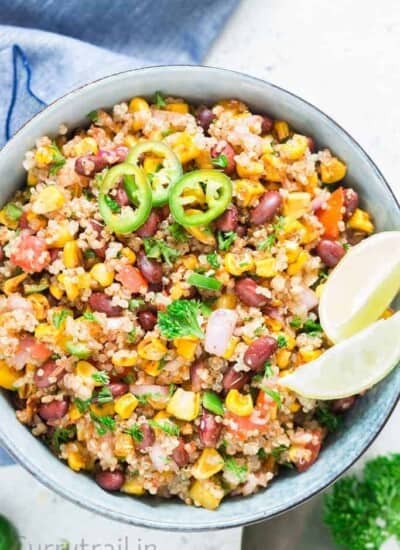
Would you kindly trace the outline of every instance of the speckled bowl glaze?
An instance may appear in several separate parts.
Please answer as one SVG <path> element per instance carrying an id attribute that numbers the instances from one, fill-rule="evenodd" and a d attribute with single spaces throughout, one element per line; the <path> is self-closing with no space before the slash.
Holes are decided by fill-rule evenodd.
<path id="1" fill-rule="evenodd" d="M 187 531 L 210 530 L 239 526 L 267 519 L 284 512 L 303 502 L 329 485 L 359 458 L 379 433 L 397 402 L 400 394 L 400 369 L 398 369 L 361 399 L 346 417 L 342 429 L 327 440 L 318 461 L 305 473 L 286 472 L 273 481 L 268 489 L 250 497 L 227 499 L 216 512 L 187 506 L 175 500 L 162 500 L 154 498 L 137 498 L 107 493 L 100 489 L 91 478 L 73 472 L 53 455 L 18 422 L 6 395 L 0 395 L 0 441 L 13 456 L 42 483 L 72 501 L 106 517 L 132 524 L 158 529 Z M 352 138 L 329 117 L 307 102 L 292 94 L 271 84 L 242 74 L 215 68 L 184 66 L 148 68 L 130 71 L 108 77 L 77 89 L 50 105 L 23 127 L 6 145 L 0 153 L 0 200 L 3 204 L 24 181 L 22 162 L 25 151 L 33 147 L 36 137 L 55 134 L 60 123 L 65 123 L 71 128 L 88 123 L 85 114 L 99 106 L 109 107 L 125 99 L 138 95 L 151 95 L 157 90 L 196 102 L 212 103 L 223 98 L 238 98 L 249 104 L 255 112 L 264 112 L 288 121 L 296 129 L 314 137 L 319 146 L 328 146 L 348 164 L 349 170 L 345 181 L 359 192 L 363 206 L 372 213 L 378 231 L 400 229 L 400 208 L 384 178 L 370 158 Z"/>

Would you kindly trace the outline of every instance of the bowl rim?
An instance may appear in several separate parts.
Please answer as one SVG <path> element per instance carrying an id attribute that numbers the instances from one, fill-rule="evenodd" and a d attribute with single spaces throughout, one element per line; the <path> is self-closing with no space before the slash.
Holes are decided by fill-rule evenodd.
<path id="1" fill-rule="evenodd" d="M 10 455 L 36 479 L 50 490 L 72 502 L 88 510 L 113 520 L 136 526 L 166 531 L 187 532 L 200 532 L 241 527 L 268 520 L 290 511 L 304 503 L 329 487 L 349 469 L 353 466 L 371 445 L 385 426 L 400 400 L 400 390 L 389 412 L 371 434 L 367 441 L 355 458 L 338 473 L 327 481 L 322 482 L 310 493 L 266 516 L 261 512 L 256 513 L 252 512 L 248 517 L 240 517 L 213 522 L 206 520 L 200 525 L 192 527 L 164 521 L 138 518 L 122 512 L 118 513 L 104 506 L 86 501 L 83 496 L 71 492 L 60 484 L 56 483 L 49 479 L 45 471 L 38 471 L 29 457 L 20 457 L 12 441 L 0 427 L 0 442 Z M 54 100 L 24 123 L 6 143 L 0 151 L 0 157 L 7 153 L 8 149 L 13 147 L 13 143 L 22 130 L 36 119 L 45 116 L 47 110 L 65 99 L 89 88 L 94 87 L 104 81 L 111 80 L 123 75 L 161 71 L 167 71 L 184 68 L 190 72 L 207 70 L 213 72 L 233 75 L 240 79 L 265 85 L 297 100 L 313 109 L 323 119 L 329 124 L 339 129 L 347 138 L 350 142 L 366 159 L 378 178 L 389 193 L 400 214 L 400 202 L 381 171 L 359 142 L 354 138 L 339 124 L 330 116 L 309 101 L 290 91 L 267 80 L 234 70 L 206 65 L 174 64 L 172 65 L 154 65 L 125 70 L 110 74 L 78 86 Z M 219 512 L 214 512 L 216 519 Z"/>

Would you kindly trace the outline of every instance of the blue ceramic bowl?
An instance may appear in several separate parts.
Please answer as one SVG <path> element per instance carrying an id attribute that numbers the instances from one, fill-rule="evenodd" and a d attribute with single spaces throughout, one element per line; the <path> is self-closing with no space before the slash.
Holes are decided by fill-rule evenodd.
<path id="1" fill-rule="evenodd" d="M 109 518 L 137 525 L 158 529 L 189 531 L 218 529 L 239 526 L 270 518 L 296 506 L 328 486 L 358 459 L 380 432 L 400 396 L 400 369 L 397 369 L 357 403 L 347 416 L 341 430 L 327 440 L 319 459 L 309 470 L 302 474 L 288 472 L 278 477 L 268 489 L 250 497 L 227 499 L 216 512 L 187 506 L 175 500 L 161 500 L 153 498 L 136 498 L 103 492 L 90 478 L 72 471 L 56 458 L 18 422 L 6 395 L 0 395 L 0 440 L 10 453 L 43 484 L 74 502 Z M 288 121 L 297 130 L 313 136 L 319 146 L 327 146 L 347 163 L 349 170 L 345 181 L 359 192 L 363 206 L 372 213 L 378 231 L 400 229 L 400 209 L 386 181 L 373 162 L 358 144 L 328 116 L 298 97 L 269 83 L 238 73 L 215 68 L 184 66 L 149 68 L 125 72 L 102 79 L 74 91 L 49 106 L 24 126 L 7 144 L 0 153 L 0 200 L 2 204 L 24 181 L 22 162 L 25 151 L 32 147 L 37 136 L 54 134 L 61 122 L 72 128 L 86 123 L 85 114 L 99 106 L 110 107 L 116 103 L 136 95 L 151 95 L 159 89 L 174 96 L 182 96 L 196 102 L 214 102 L 222 98 L 238 98 L 249 104 L 256 112 L 264 112 Z"/>

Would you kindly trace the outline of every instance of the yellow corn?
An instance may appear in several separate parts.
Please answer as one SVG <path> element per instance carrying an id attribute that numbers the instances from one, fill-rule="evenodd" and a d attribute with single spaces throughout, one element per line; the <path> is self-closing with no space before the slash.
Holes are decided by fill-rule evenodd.
<path id="1" fill-rule="evenodd" d="M 32 169 L 28 171 L 27 178 L 27 185 L 30 186 L 35 186 L 38 182 L 38 178 L 37 176 Z"/>
<path id="2" fill-rule="evenodd" d="M 173 150 L 178 157 L 181 163 L 184 164 L 195 159 L 199 152 L 198 148 L 195 144 L 192 136 L 186 132 L 176 133 L 176 138 L 171 146 Z"/>
<path id="3" fill-rule="evenodd" d="M 124 458 L 134 451 L 134 446 L 132 438 L 129 434 L 120 433 L 116 435 L 114 445 L 114 454 L 119 458 Z"/>
<path id="4" fill-rule="evenodd" d="M 16 292 L 20 284 L 26 279 L 28 275 L 26 273 L 22 273 L 5 281 L 3 285 L 3 291 L 7 296 Z"/>
<path id="5" fill-rule="evenodd" d="M 197 203 L 201 205 L 205 204 L 206 200 L 205 194 L 200 185 L 183 191 L 182 195 L 181 204 L 186 205 L 193 204 Z"/>
<path id="6" fill-rule="evenodd" d="M 198 344 L 198 339 L 190 337 L 184 338 L 178 338 L 174 339 L 174 343 L 178 355 L 188 360 L 193 360 L 195 356 L 195 352 Z"/>
<path id="7" fill-rule="evenodd" d="M 224 495 L 224 491 L 221 486 L 211 480 L 204 480 L 202 481 L 196 480 L 192 485 L 189 492 L 189 496 L 193 501 L 196 506 L 200 506 L 211 511 L 217 509 Z"/>
<path id="8" fill-rule="evenodd" d="M 144 359 L 152 360 L 157 361 L 161 360 L 167 352 L 166 346 L 158 339 L 153 339 L 151 340 L 143 340 L 139 343 L 137 351 L 138 351 L 138 355 Z"/>
<path id="9" fill-rule="evenodd" d="M 304 363 L 307 363 L 312 361 L 318 358 L 323 352 L 322 350 L 318 349 L 312 350 L 304 349 L 300 349 L 299 351 L 299 355 L 301 359 Z"/>
<path id="10" fill-rule="evenodd" d="M 67 242 L 64 246 L 63 251 L 63 259 L 64 265 L 68 268 L 73 268 L 77 267 L 82 264 L 82 256 L 81 251 L 76 240 Z"/>
<path id="11" fill-rule="evenodd" d="M 247 161 L 246 165 L 236 161 L 236 170 L 240 178 L 259 179 L 263 175 L 264 171 L 264 165 L 262 162 L 254 161 Z"/>
<path id="12" fill-rule="evenodd" d="M 270 182 L 274 182 L 278 183 L 282 181 L 283 176 L 282 171 L 283 173 L 283 164 L 281 159 L 271 153 L 264 153 L 262 156 L 262 160 L 264 164 L 264 171 L 266 179 L 270 181 Z"/>
<path id="13" fill-rule="evenodd" d="M 268 278 L 273 277 L 277 274 L 276 259 L 271 257 L 266 259 L 257 260 L 255 263 L 256 270 L 256 274 L 261 277 Z"/>
<path id="14" fill-rule="evenodd" d="M 287 273 L 291 276 L 298 274 L 302 269 L 310 257 L 309 253 L 307 251 L 303 250 L 299 253 L 299 255 L 295 262 L 291 263 L 288 267 L 287 269 Z"/>
<path id="15" fill-rule="evenodd" d="M 296 400 L 296 401 L 292 403 L 289 407 L 290 411 L 294 413 L 298 412 L 301 408 L 301 407 L 300 403 Z"/>
<path id="16" fill-rule="evenodd" d="M 186 226 L 185 229 L 186 231 L 200 242 L 207 245 L 212 246 L 216 246 L 216 241 L 214 236 L 208 227 L 206 228 L 199 226 Z"/>
<path id="17" fill-rule="evenodd" d="M 84 378 L 92 378 L 92 375 L 98 372 L 96 368 L 90 363 L 82 360 L 77 363 L 76 368 L 76 374 Z"/>
<path id="18" fill-rule="evenodd" d="M 137 362 L 137 353 L 134 351 L 124 350 L 120 350 L 113 355 L 112 360 L 113 365 L 117 367 L 129 367 L 134 366 Z"/>
<path id="19" fill-rule="evenodd" d="M 237 303 L 237 299 L 235 295 L 236 294 L 222 294 L 216 301 L 213 305 L 213 309 L 235 309 Z"/>
<path id="20" fill-rule="evenodd" d="M 225 404 L 228 410 L 233 413 L 239 416 L 249 416 L 252 412 L 254 408 L 253 402 L 252 398 L 250 394 L 241 394 L 237 389 L 231 389 L 228 393 L 225 400 Z"/>
<path id="21" fill-rule="evenodd" d="M 53 230 L 51 235 L 48 240 L 49 244 L 52 248 L 63 248 L 66 243 L 73 240 L 74 238 L 69 229 L 69 221 L 62 221 L 57 224 L 57 227 Z"/>
<path id="22" fill-rule="evenodd" d="M 121 251 L 121 256 L 127 259 L 128 263 L 132 265 L 135 264 L 136 260 L 136 255 L 134 251 L 127 247 L 123 247 Z"/>
<path id="23" fill-rule="evenodd" d="M 7 365 L 5 361 L 0 361 L 0 387 L 9 390 L 13 390 L 15 382 L 24 374 L 18 371 Z"/>
<path id="24" fill-rule="evenodd" d="M 68 466 L 73 470 L 77 472 L 85 468 L 86 466 L 86 461 L 81 451 L 79 451 L 72 450 L 68 452 L 67 457 Z"/>
<path id="25" fill-rule="evenodd" d="M 320 163 L 320 169 L 321 181 L 326 184 L 332 184 L 337 182 L 341 180 L 345 177 L 347 169 L 347 165 L 335 157 L 332 157 L 328 160 Z"/>
<path id="26" fill-rule="evenodd" d="M 252 206 L 255 202 L 265 191 L 264 186 L 259 182 L 246 179 L 233 180 L 234 194 L 238 201 L 239 205 L 245 207 Z"/>
<path id="27" fill-rule="evenodd" d="M 38 193 L 38 195 L 34 199 L 32 205 L 32 211 L 36 214 L 46 214 L 60 209 L 65 203 L 65 197 L 63 193 L 54 185 L 50 185 Z"/>
<path id="28" fill-rule="evenodd" d="M 62 273 L 57 276 L 57 280 L 65 291 L 67 296 L 68 300 L 73 301 L 77 299 L 79 295 L 79 286 L 77 282 L 67 274 Z"/>
<path id="29" fill-rule="evenodd" d="M 274 123 L 274 130 L 276 134 L 279 141 L 282 141 L 288 138 L 290 134 L 289 124 L 285 121 L 280 120 L 276 120 Z"/>
<path id="30" fill-rule="evenodd" d="M 297 220 L 290 217 L 286 217 L 284 221 L 283 228 L 282 232 L 278 235 L 279 240 L 283 241 L 286 239 L 295 235 L 299 235 L 301 239 L 304 235 L 306 230 L 303 224 Z"/>
<path id="31" fill-rule="evenodd" d="M 240 255 L 231 253 L 227 253 L 224 258 L 224 265 L 226 270 L 231 274 L 235 276 L 239 276 L 245 272 L 250 271 L 254 268 L 254 261 L 250 254 L 246 253 Z"/>
<path id="32" fill-rule="evenodd" d="M 146 373 L 147 374 L 154 377 L 158 376 L 160 373 L 160 363 L 159 361 L 155 361 L 145 360 L 140 366 Z"/>
<path id="33" fill-rule="evenodd" d="M 147 175 L 148 174 L 153 174 L 157 171 L 159 166 L 162 164 L 163 160 L 162 158 L 155 156 L 151 156 L 147 155 L 144 159 L 143 164 L 143 168 Z"/>
<path id="34" fill-rule="evenodd" d="M 98 283 L 103 287 L 106 287 L 111 285 L 114 279 L 114 274 L 115 276 L 114 270 L 109 267 L 103 263 L 97 263 L 91 269 L 90 273 L 93 278 Z"/>
<path id="35" fill-rule="evenodd" d="M 303 157 L 306 152 L 308 148 L 308 141 L 306 137 L 298 134 L 294 134 L 287 142 L 279 146 L 279 150 L 282 156 L 287 159 L 293 161 L 299 160 Z"/>
<path id="36" fill-rule="evenodd" d="M 132 148 L 137 145 L 138 141 L 138 139 L 134 136 L 130 134 L 129 134 L 124 137 L 124 145 L 128 147 L 128 148 Z"/>
<path id="37" fill-rule="evenodd" d="M 265 322 L 268 328 L 273 332 L 279 332 L 282 328 L 283 324 L 277 319 L 272 318 L 270 317 L 266 317 L 265 320 Z"/>
<path id="38" fill-rule="evenodd" d="M 45 228 L 47 224 L 47 220 L 43 216 L 35 214 L 35 213 L 31 211 L 27 211 L 29 212 L 26 212 L 26 217 L 29 224 L 33 231 L 38 231 L 41 229 Z"/>
<path id="39" fill-rule="evenodd" d="M 127 393 L 116 399 L 115 404 L 115 412 L 123 419 L 128 419 L 136 408 L 139 402 L 135 396 L 131 393 Z"/>
<path id="40" fill-rule="evenodd" d="M 183 296 L 184 292 L 183 288 L 181 283 L 177 283 L 173 285 L 172 286 L 170 290 L 170 295 L 172 299 L 173 300 L 177 300 L 181 298 Z"/>
<path id="41" fill-rule="evenodd" d="M 281 369 L 282 369 L 286 368 L 289 364 L 291 353 L 289 350 L 285 349 L 279 349 L 276 353 L 276 360 L 277 366 Z"/>
<path id="42" fill-rule="evenodd" d="M 47 299 L 43 294 L 35 293 L 28 296 L 27 298 L 32 305 L 33 309 L 36 319 L 40 320 L 44 320 L 47 316 L 47 312 L 49 308 L 49 303 Z"/>
<path id="43" fill-rule="evenodd" d="M 200 150 L 198 155 L 196 159 L 195 159 L 197 167 L 201 169 L 211 169 L 213 168 L 212 159 L 210 154 L 209 151 L 205 150 Z"/>
<path id="44" fill-rule="evenodd" d="M 54 155 L 54 152 L 51 146 L 42 146 L 37 149 L 35 153 L 35 160 L 37 164 L 40 168 L 43 168 L 47 166 L 52 163 Z"/>
<path id="45" fill-rule="evenodd" d="M 187 103 L 181 102 L 177 102 L 175 103 L 171 103 L 167 104 L 166 109 L 167 110 L 172 112 L 176 112 L 181 114 L 185 114 L 189 113 L 189 106 Z"/>
<path id="46" fill-rule="evenodd" d="M 307 244 L 311 243 L 319 238 L 319 233 L 316 227 L 306 219 L 304 221 L 303 219 L 304 232 L 302 235 L 301 239 L 301 243 L 303 244 Z"/>
<path id="47" fill-rule="evenodd" d="M 145 492 L 144 486 L 142 481 L 141 481 L 136 478 L 132 478 L 125 481 L 124 485 L 122 486 L 121 491 L 125 493 L 137 496 L 142 496 Z"/>
<path id="48" fill-rule="evenodd" d="M 227 360 L 231 359 L 233 355 L 237 345 L 239 341 L 239 337 L 232 336 L 227 347 L 224 352 L 222 357 Z"/>
<path id="49" fill-rule="evenodd" d="M 58 285 L 54 283 L 50 285 L 49 290 L 52 296 L 58 300 L 59 300 L 62 298 L 63 294 L 63 289 Z"/>
<path id="50" fill-rule="evenodd" d="M 4 209 L 0 211 L 0 224 L 4 225 L 8 228 L 11 229 L 15 229 L 17 228 L 19 224 L 17 220 L 14 220 L 8 217 L 5 210 Z"/>
<path id="51" fill-rule="evenodd" d="M 69 417 L 71 421 L 75 421 L 81 418 L 82 414 L 79 410 L 75 404 L 71 404 L 68 411 Z"/>
<path id="52" fill-rule="evenodd" d="M 298 257 L 300 252 L 300 248 L 298 244 L 294 241 L 287 241 L 284 245 L 287 260 L 289 264 L 294 262 L 296 261 Z"/>
<path id="53" fill-rule="evenodd" d="M 311 194 L 304 192 L 293 192 L 288 194 L 288 195 L 284 202 L 283 211 L 284 216 L 288 216 L 293 219 L 297 219 L 301 217 L 309 211 L 311 206 Z"/>
<path id="54" fill-rule="evenodd" d="M 374 230 L 374 226 L 370 218 L 369 213 L 360 209 L 356 209 L 352 216 L 348 222 L 348 227 L 352 228 L 352 229 L 364 232 L 368 234 L 372 233 Z"/>
<path id="55" fill-rule="evenodd" d="M 179 419 L 188 421 L 192 421 L 199 415 L 200 409 L 200 394 L 190 391 L 186 391 L 181 388 L 178 388 L 173 395 L 167 405 L 167 412 Z"/>
<path id="56" fill-rule="evenodd" d="M 90 410 L 97 416 L 111 416 L 113 415 L 115 411 L 113 402 L 111 402 L 101 405 L 93 403 L 90 406 Z"/>
<path id="57" fill-rule="evenodd" d="M 98 152 L 98 145 L 95 139 L 91 137 L 84 137 L 81 141 L 74 145 L 71 152 L 71 156 L 81 156 L 89 154 L 94 154 Z"/>
<path id="58" fill-rule="evenodd" d="M 143 98 L 141 97 L 135 97 L 130 100 L 128 108 L 129 112 L 134 113 L 134 112 L 143 111 L 149 111 L 150 109 L 148 102 Z"/>
<path id="59" fill-rule="evenodd" d="M 195 270 L 199 265 L 199 263 L 197 257 L 193 254 L 188 254 L 190 255 L 183 256 L 181 260 L 183 264 L 186 269 Z"/>
<path id="60" fill-rule="evenodd" d="M 192 474 L 195 478 L 199 480 L 203 480 L 207 479 L 211 477 L 223 469 L 224 465 L 224 461 L 222 457 L 215 448 L 205 448 L 199 458 L 194 465 L 192 469 Z"/>
<path id="61" fill-rule="evenodd" d="M 47 323 L 40 323 L 36 326 L 34 334 L 36 338 L 43 342 L 50 343 L 56 343 L 61 335 L 60 330 L 55 328 L 54 326 Z"/>

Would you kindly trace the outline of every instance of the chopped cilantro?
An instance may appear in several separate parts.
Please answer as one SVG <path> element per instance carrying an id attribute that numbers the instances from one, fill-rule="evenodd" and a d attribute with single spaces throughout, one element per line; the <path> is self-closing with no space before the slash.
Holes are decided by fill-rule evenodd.
<path id="1" fill-rule="evenodd" d="M 110 402 L 113 401 L 113 396 L 110 389 L 106 387 L 102 387 L 100 391 L 97 396 L 97 402 L 100 404 L 105 404 Z"/>
<path id="2" fill-rule="evenodd" d="M 126 339 L 128 343 L 134 343 L 134 342 L 136 338 L 136 329 L 134 328 L 127 334 L 127 338 Z"/>
<path id="3" fill-rule="evenodd" d="M 201 311 L 201 305 L 199 302 L 192 300 L 176 300 L 167 306 L 166 312 L 158 312 L 158 326 L 162 335 L 168 339 L 172 340 L 179 337 L 192 336 L 203 338 L 204 334 L 199 325 L 198 316 Z"/>
<path id="4" fill-rule="evenodd" d="M 129 302 L 129 306 L 128 306 L 130 311 L 134 311 L 144 304 L 144 300 L 140 299 L 131 299 Z"/>
<path id="5" fill-rule="evenodd" d="M 231 246 L 236 238 L 237 234 L 233 231 L 228 231 L 230 232 L 218 232 L 217 236 L 218 246 L 219 250 L 223 251 L 227 251 Z"/>
<path id="6" fill-rule="evenodd" d="M 284 452 L 290 448 L 284 445 L 279 445 L 281 446 L 274 447 L 271 451 L 271 455 L 277 460 L 279 460 L 283 452 Z"/>
<path id="7" fill-rule="evenodd" d="M 168 226 L 168 229 L 171 235 L 174 239 L 175 241 L 180 242 L 187 242 L 188 238 L 188 236 L 183 226 L 182 226 L 176 222 L 175 222 Z"/>
<path id="8" fill-rule="evenodd" d="M 212 161 L 211 161 L 214 167 L 216 167 L 224 169 L 228 166 L 228 160 L 226 156 L 227 155 L 221 154 L 220 155 L 212 159 Z"/>
<path id="9" fill-rule="evenodd" d="M 243 483 L 246 479 L 246 475 L 248 471 L 247 466 L 238 464 L 238 462 L 232 457 L 228 457 L 230 458 L 225 459 L 225 468 L 233 473 L 237 478 L 240 483 Z"/>
<path id="10" fill-rule="evenodd" d="M 99 117 L 98 116 L 98 112 L 97 110 L 93 110 L 86 115 L 89 120 L 94 123 L 98 122 Z"/>
<path id="11" fill-rule="evenodd" d="M 266 459 L 267 458 L 267 454 L 265 450 L 263 449 L 265 448 L 260 448 L 257 453 L 258 457 L 262 459 Z"/>
<path id="12" fill-rule="evenodd" d="M 83 315 L 84 319 L 91 321 L 98 322 L 97 318 L 95 316 L 92 312 L 88 311 L 86 311 Z"/>
<path id="13" fill-rule="evenodd" d="M 170 247 L 163 242 L 152 238 L 144 238 L 143 240 L 145 252 L 148 258 L 159 259 L 163 259 L 170 267 L 180 255 L 178 251 Z"/>
<path id="14" fill-rule="evenodd" d="M 287 346 L 287 340 L 285 336 L 281 334 L 277 336 L 277 344 L 279 348 L 283 348 Z"/>
<path id="15" fill-rule="evenodd" d="M 100 371 L 93 374 L 92 375 L 92 379 L 96 382 L 100 384 L 106 385 L 107 384 L 111 381 L 110 380 L 108 373 L 104 371 Z"/>
<path id="16" fill-rule="evenodd" d="M 220 263 L 218 258 L 218 254 L 215 252 L 211 253 L 208 253 L 206 257 L 208 262 L 212 267 L 216 269 L 220 267 Z"/>
<path id="17" fill-rule="evenodd" d="M 115 419 L 110 416 L 98 416 L 91 411 L 90 416 L 92 420 L 96 426 L 96 431 L 98 435 L 103 436 L 108 432 L 114 432 L 116 425 Z"/>
<path id="18" fill-rule="evenodd" d="M 66 443 L 76 437 L 76 426 L 66 427 L 67 428 L 58 427 L 55 429 L 51 438 L 51 444 L 54 449 L 58 452 L 61 444 Z"/>
<path id="19" fill-rule="evenodd" d="M 268 237 L 264 240 L 260 242 L 257 246 L 258 249 L 261 250 L 270 250 L 275 243 L 277 238 L 275 233 L 271 233 L 273 234 L 268 235 Z"/>
<path id="20" fill-rule="evenodd" d="M 294 316 L 289 323 L 289 325 L 293 328 L 297 329 L 301 327 L 302 325 L 302 321 L 300 317 L 298 316 Z"/>
<path id="21" fill-rule="evenodd" d="M 8 203 L 4 208 L 4 211 L 7 218 L 13 221 L 17 221 L 21 218 L 22 214 L 22 209 L 16 205 L 12 203 Z"/>
<path id="22" fill-rule="evenodd" d="M 144 440 L 144 435 L 142 430 L 139 425 L 140 424 L 134 424 L 128 428 L 126 428 L 123 432 L 129 434 L 136 442 L 140 443 Z"/>
<path id="23" fill-rule="evenodd" d="M 303 332 L 309 333 L 322 332 L 322 329 L 321 324 L 311 319 L 307 319 L 304 323 L 302 329 Z"/>
<path id="24" fill-rule="evenodd" d="M 167 420 L 165 421 L 161 421 L 149 420 L 148 422 L 151 427 L 156 429 L 160 429 L 161 430 L 168 435 L 173 436 L 179 436 L 180 432 L 179 428 L 176 424 L 171 421 Z"/>
<path id="25" fill-rule="evenodd" d="M 53 142 L 51 146 L 52 156 L 52 165 L 49 171 L 50 175 L 56 175 L 58 171 L 62 168 L 66 162 L 65 158 L 62 154 L 60 150 L 55 142 Z"/>
<path id="26" fill-rule="evenodd" d="M 342 421 L 341 417 L 333 413 L 327 404 L 321 402 L 318 406 L 315 413 L 317 419 L 320 424 L 328 429 L 328 431 L 333 432 L 337 430 L 340 426 Z"/>
<path id="27" fill-rule="evenodd" d="M 60 329 L 65 320 L 68 316 L 72 316 L 72 314 L 70 310 L 66 309 L 62 309 L 53 313 L 52 320 L 53 325 L 56 329 Z"/>
<path id="28" fill-rule="evenodd" d="M 154 97 L 154 104 L 159 108 L 165 108 L 167 105 L 165 99 L 163 95 L 160 91 L 156 91 Z"/>
<path id="29" fill-rule="evenodd" d="M 273 399 L 278 406 L 279 407 L 281 406 L 282 402 L 281 396 L 279 392 L 276 390 L 271 389 L 264 386 L 261 387 L 261 388 L 267 395 Z"/>
<path id="30" fill-rule="evenodd" d="M 79 398 L 75 398 L 74 401 L 74 403 L 79 412 L 79 413 L 83 414 L 87 412 L 90 406 L 91 400 L 90 398 L 85 400 L 83 400 Z"/>

